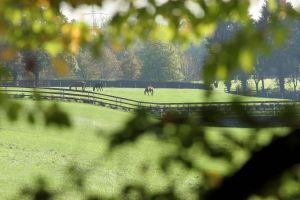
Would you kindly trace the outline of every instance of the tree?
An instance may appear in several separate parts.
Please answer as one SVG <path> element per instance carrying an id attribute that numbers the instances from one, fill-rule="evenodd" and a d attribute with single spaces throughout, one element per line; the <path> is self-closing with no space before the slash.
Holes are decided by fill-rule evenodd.
<path id="1" fill-rule="evenodd" d="M 270 69 L 271 67 L 267 64 L 267 60 L 266 56 L 262 55 L 257 55 L 255 65 L 252 73 L 252 77 L 254 80 L 256 88 L 256 94 L 259 95 L 259 83 L 261 80 L 261 94 L 264 95 L 265 93 L 265 78 L 270 77 L 271 77 L 271 72 L 270 74 L 271 69 Z"/>
<path id="2" fill-rule="evenodd" d="M 262 82 L 261 87 L 261 92 L 263 96 L 265 93 L 265 86 L 264 81 L 268 72 L 268 65 L 266 61 L 266 59 L 267 59 L 265 54 L 257 54 L 256 56 L 256 60 L 253 71 L 252 75 L 255 83 L 256 88 L 256 92 L 257 96 L 259 94 L 259 90 L 258 85 L 260 81 Z M 270 23 L 268 22 L 269 20 L 270 15 L 268 5 L 269 4 L 265 2 L 262 9 L 261 14 L 258 20 L 254 21 L 255 30 L 256 29 L 263 32 L 263 37 L 267 40 L 265 41 L 270 41 L 270 36 L 268 32 L 269 27 Z"/>
<path id="3" fill-rule="evenodd" d="M 298 53 L 300 49 L 299 45 L 296 45 L 299 43 L 300 31 L 300 23 L 299 19 L 295 19 L 290 22 L 289 30 L 289 34 L 285 47 L 284 46 L 285 56 L 287 57 L 286 61 L 287 67 L 286 69 L 289 76 L 293 85 L 293 88 L 295 93 L 297 92 L 297 88 L 299 76 L 299 66 L 299 53 Z"/>
<path id="4" fill-rule="evenodd" d="M 190 44 L 188 48 L 188 49 L 181 53 L 181 59 L 180 57 L 181 63 L 181 70 L 184 76 L 184 79 L 188 81 L 195 81 L 200 80 L 201 76 L 201 71 L 205 61 L 207 54 L 207 41 L 205 40 L 200 44 Z"/>
<path id="5" fill-rule="evenodd" d="M 75 55 L 68 53 L 64 53 L 64 54 L 60 56 L 64 57 L 62 59 L 64 60 L 68 67 L 67 71 L 68 72 L 62 75 L 64 75 L 63 78 L 69 77 L 67 78 L 74 78 L 72 79 L 76 78 L 76 74 L 80 69 L 78 62 L 76 58 L 76 55 Z"/>
<path id="6" fill-rule="evenodd" d="M 38 86 L 40 78 L 40 73 L 43 69 L 52 67 L 51 66 L 51 62 L 48 53 L 40 49 L 33 51 L 23 51 L 22 54 L 23 57 L 25 70 L 27 71 L 29 76 L 33 76 L 34 78 L 34 86 Z"/>
<path id="7" fill-rule="evenodd" d="M 293 90 L 296 95 L 297 91 L 297 87 L 298 85 L 300 68 L 299 63 L 292 58 L 289 58 L 288 62 L 286 63 L 290 66 L 288 70 L 289 70 L 289 75 L 290 81 L 291 81 L 293 86 Z"/>
<path id="8" fill-rule="evenodd" d="M 141 75 L 140 79 L 148 81 L 175 81 L 182 80 L 183 76 L 180 70 L 180 66 L 179 55 L 178 55 L 175 47 L 169 44 L 164 43 L 159 41 L 151 41 L 145 43 L 143 47 L 139 51 L 139 57 L 142 63 Z"/>
<path id="9" fill-rule="evenodd" d="M 135 52 L 129 50 L 129 51 L 124 50 L 122 53 L 122 54 L 119 59 L 121 64 L 120 63 L 121 74 L 122 72 L 121 78 L 127 80 L 138 80 L 140 75 L 141 67 L 141 63 Z"/>
<path id="10" fill-rule="evenodd" d="M 81 49 L 78 55 L 77 56 L 77 60 L 79 68 L 77 69 L 75 73 L 82 79 L 86 80 L 90 79 L 97 80 L 103 80 L 118 79 L 120 76 L 120 63 L 117 58 L 115 53 L 109 48 L 108 47 L 104 47 L 100 56 L 95 58 L 92 52 L 88 49 Z"/>
<path id="11" fill-rule="evenodd" d="M 242 91 L 243 94 L 247 94 L 248 90 L 248 81 L 247 83 L 248 79 L 248 74 L 242 71 L 240 71 L 237 76 L 240 81 L 241 81 Z"/>
<path id="12" fill-rule="evenodd" d="M 116 55 L 112 49 L 107 47 L 104 47 L 102 51 L 102 53 L 100 59 L 101 62 L 99 63 L 100 77 L 98 77 L 102 80 L 109 80 L 116 79 L 120 78 L 121 75 L 120 70 L 120 61 L 118 60 Z"/>
<path id="13" fill-rule="evenodd" d="M 99 79 L 100 75 L 100 71 L 98 67 L 99 62 L 100 64 L 100 59 L 96 59 L 92 54 L 92 52 L 87 49 L 83 48 L 82 47 L 76 57 L 76 58 L 79 67 L 74 72 L 80 80 L 81 79 L 85 80 L 92 79 Z"/>
<path id="14" fill-rule="evenodd" d="M 221 21 L 217 23 L 217 27 L 213 35 L 209 36 L 206 45 L 207 49 L 208 47 L 209 56 L 208 56 L 204 66 L 203 69 L 204 80 L 208 77 L 214 74 L 214 76 L 219 75 L 219 77 L 215 77 L 205 81 L 208 82 L 212 82 L 216 80 L 224 80 L 227 91 L 230 92 L 232 78 L 236 76 L 234 75 L 237 63 L 235 65 L 233 60 L 228 61 L 224 67 L 228 67 L 228 69 L 227 69 L 221 73 L 215 72 L 213 71 L 215 66 L 209 66 L 209 67 L 206 65 L 210 65 L 211 60 L 210 56 L 214 54 L 214 52 L 218 52 L 222 50 L 223 50 L 222 44 L 225 43 L 230 43 L 241 28 L 239 24 L 233 21 L 227 21 L 221 20 Z M 230 59 L 235 57 L 235 55 L 227 55 L 223 57 L 229 57 Z"/>
<path id="15" fill-rule="evenodd" d="M 184 77 L 184 80 L 187 81 L 199 80 L 200 78 L 200 70 L 197 70 L 197 67 L 194 65 L 193 60 L 191 54 L 190 56 L 187 52 L 184 52 L 180 53 L 180 66 L 181 66 L 180 70 Z"/>
<path id="16" fill-rule="evenodd" d="M 12 78 L 13 80 L 13 85 L 17 85 L 17 82 L 18 78 L 22 76 L 22 73 L 24 73 L 23 66 L 23 58 L 20 52 L 9 52 L 13 50 L 11 49 L 5 45 L 1 45 L 2 53 L 4 50 L 4 55 L 0 55 L 1 59 L 0 63 L 3 70 L 4 68 L 4 71 L 2 71 L 7 73 L 2 74 L 0 72 L 0 79 L 5 78 Z M 1 68 L 0 69 L 2 72 Z"/>

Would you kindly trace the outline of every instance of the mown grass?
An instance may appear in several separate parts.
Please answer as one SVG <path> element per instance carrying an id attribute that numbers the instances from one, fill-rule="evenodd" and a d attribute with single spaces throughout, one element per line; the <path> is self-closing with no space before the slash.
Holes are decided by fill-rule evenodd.
<path id="1" fill-rule="evenodd" d="M 68 164 L 79 162 L 82 165 L 88 166 L 103 153 L 106 146 L 105 141 L 98 137 L 98 134 L 115 131 L 123 126 L 125 121 L 132 116 L 132 114 L 103 108 L 94 106 L 88 106 L 83 104 L 71 103 L 59 103 L 60 106 L 69 113 L 73 125 L 71 129 L 50 127 L 45 127 L 41 115 L 35 125 L 30 125 L 22 115 L 16 123 L 9 122 L 5 116 L 1 112 L 0 125 L 0 166 L 1 170 L 0 193 L 0 199 L 6 199 L 17 191 L 19 187 L 30 183 L 33 177 L 40 175 L 46 176 L 52 181 L 63 180 L 62 174 Z M 21 101 L 27 110 L 35 104 L 31 101 Z M 51 103 L 47 102 L 46 106 Z"/>
<path id="2" fill-rule="evenodd" d="M 144 88 L 104 88 L 103 94 L 107 94 L 131 99 L 140 101 L 153 102 L 167 103 L 198 102 L 227 102 L 232 100 L 249 101 L 255 101 L 276 100 L 274 99 L 268 98 L 250 97 L 246 96 L 236 95 L 225 93 L 221 91 L 212 91 L 208 97 L 206 90 L 192 89 L 171 89 L 159 88 L 155 89 L 153 96 L 149 95 L 144 95 Z M 89 92 L 92 88 L 88 88 Z"/>
<path id="3" fill-rule="evenodd" d="M 9 122 L 1 112 L 0 125 L 0 166 L 1 170 L 0 179 L 0 199 L 7 199 L 13 197 L 24 186 L 31 185 L 36 176 L 45 176 L 54 188 L 63 188 L 62 185 L 70 183 L 71 178 L 65 174 L 67 167 L 75 163 L 85 169 L 93 169 L 87 175 L 87 188 L 94 193 L 100 193 L 107 196 L 113 196 L 119 193 L 123 184 L 131 182 L 148 182 L 148 188 L 153 191 L 158 191 L 167 187 L 170 180 L 175 181 L 178 186 L 177 190 L 186 198 L 189 190 L 197 184 L 207 184 L 198 179 L 199 174 L 186 172 L 179 168 L 174 170 L 174 174 L 167 178 L 157 164 L 161 157 L 172 152 L 172 145 L 163 143 L 155 137 L 149 136 L 142 137 L 135 145 L 126 145 L 122 148 L 115 150 L 111 155 L 106 155 L 107 141 L 104 137 L 123 127 L 127 120 L 131 118 L 132 114 L 85 104 L 73 103 L 58 103 L 68 113 L 74 126 L 70 129 L 61 129 L 53 127 L 44 127 L 41 115 L 35 125 L 29 125 L 23 115 L 16 123 Z M 273 130 L 283 134 L 287 129 L 271 129 L 258 132 L 252 129 L 226 128 L 206 128 L 208 140 L 229 149 L 231 144 L 224 139 L 221 132 L 228 132 L 241 141 L 247 141 L 254 134 L 258 134 L 258 142 L 262 145 L 267 144 L 271 139 Z M 216 174 L 226 174 L 231 170 L 230 163 L 221 160 L 213 160 L 204 154 L 195 156 L 202 168 Z M 235 157 L 234 161 L 235 165 L 241 165 L 249 156 L 244 150 L 238 147 L 234 147 Z M 34 102 L 27 100 L 22 102 L 25 110 L 34 107 Z M 76 199 L 80 197 L 75 192 L 65 199 Z M 146 163 L 149 169 L 145 172 L 141 170 Z M 43 102 L 44 106 L 48 106 L 51 102 Z"/>
<path id="4" fill-rule="evenodd" d="M 126 98 L 138 101 L 150 102 L 163 103 L 175 103 L 198 102 L 228 102 L 233 100 L 240 101 L 272 101 L 274 100 L 279 101 L 283 99 L 266 98 L 245 96 L 226 93 L 222 90 L 219 89 L 210 91 L 209 96 L 207 90 L 193 89 L 181 89 L 159 88 L 155 89 L 154 96 L 148 95 L 144 95 L 144 88 L 111 88 L 107 87 L 102 91 L 94 91 L 101 94 L 105 94 L 114 96 Z M 17 90 L 32 90 L 29 88 L 12 88 L 14 87 L 8 89 Z M 92 88 L 87 87 L 85 91 L 92 91 Z M 74 91 L 74 94 L 81 94 L 79 93 Z M 59 91 L 53 90 L 51 92 L 57 92 Z M 68 91 L 69 94 L 73 92 Z M 82 90 L 78 90 L 79 92 Z"/>

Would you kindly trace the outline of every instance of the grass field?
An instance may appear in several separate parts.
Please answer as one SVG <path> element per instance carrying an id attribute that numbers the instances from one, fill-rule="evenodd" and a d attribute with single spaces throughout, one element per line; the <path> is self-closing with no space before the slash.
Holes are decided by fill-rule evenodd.
<path id="1" fill-rule="evenodd" d="M 143 95 L 144 88 L 104 88 L 103 94 L 107 94 L 136 100 L 140 101 L 153 102 L 170 103 L 170 102 L 174 103 L 179 102 L 225 102 L 230 101 L 233 99 L 238 99 L 242 101 L 253 101 L 276 100 L 268 98 L 248 97 L 244 96 L 225 93 L 221 91 L 213 91 L 208 99 L 206 90 L 192 89 L 171 89 L 159 88 L 155 89 L 154 96 Z M 87 89 L 90 91 L 93 89 L 89 88 Z"/>
<path id="2" fill-rule="evenodd" d="M 8 199 L 16 195 L 22 186 L 31 185 L 36 176 L 44 176 L 56 188 L 62 188 L 62 185 L 67 182 L 69 177 L 65 175 L 66 169 L 70 164 L 75 163 L 84 168 L 93 168 L 92 172 L 88 174 L 87 184 L 90 191 L 110 196 L 118 194 L 120 188 L 124 183 L 132 182 L 149 181 L 148 188 L 154 191 L 167 187 L 169 179 L 165 177 L 155 163 L 162 156 L 171 152 L 171 146 L 161 143 L 158 139 L 151 137 L 144 137 L 135 145 L 131 147 L 127 146 L 118 150 L 108 157 L 104 154 L 107 144 L 106 140 L 101 136 L 109 134 L 122 127 L 132 114 L 89 105 L 74 103 L 60 103 L 59 105 L 70 114 L 74 126 L 70 129 L 60 129 L 52 127 L 44 127 L 41 121 L 33 126 L 28 124 L 24 119 L 20 119 L 17 123 L 8 122 L 1 112 L 0 119 L 0 166 L 1 170 L 0 179 L 0 199 Z M 230 128 L 225 129 L 213 128 L 207 128 L 209 140 L 213 141 L 222 145 L 228 146 L 228 143 L 223 141 L 220 132 L 225 131 L 229 132 L 238 137 L 240 141 L 248 140 L 255 130 Z M 199 180 L 194 177 L 199 176 L 192 173 L 180 172 L 180 168 L 175 174 L 172 180 L 178 182 L 179 191 L 186 195 L 190 188 L 197 184 Z M 199 159 L 201 162 L 201 167 L 214 173 L 225 174 L 231 169 L 229 164 L 221 160 L 212 160 L 202 155 Z M 234 162 L 239 165 L 247 159 L 248 154 L 242 150 L 235 147 L 236 154 Z M 271 133 L 267 130 L 258 133 L 258 142 L 262 145 L 268 143 L 271 138 Z M 142 174 L 140 167 L 146 163 L 150 165 L 150 169 L 146 174 Z M 35 104 L 31 101 L 21 101 L 28 109 Z M 76 193 L 72 193 L 67 199 L 79 199 Z M 285 132 L 285 129 L 277 129 L 274 131 Z M 50 102 L 42 102 L 46 107 Z"/>
<path id="3" fill-rule="evenodd" d="M 6 199 L 11 195 L 16 193 L 17 188 L 24 184 L 28 184 L 32 178 L 38 175 L 44 175 L 54 181 L 62 180 L 61 174 L 67 165 L 73 162 L 78 162 L 82 165 L 90 165 L 101 153 L 105 147 L 105 143 L 98 137 L 96 133 L 102 133 L 104 129 L 107 132 L 111 132 L 121 127 L 127 119 L 131 117 L 131 114 L 82 104 L 66 103 L 59 103 L 70 114 L 73 125 L 72 129 L 61 129 L 48 127 L 44 127 L 41 121 L 34 126 L 29 124 L 23 119 L 13 124 L 5 119 L 2 113 L 0 120 L 0 164 L 1 171 L 0 182 L 0 199 Z M 28 108 L 34 105 L 31 101 L 25 101 L 25 106 Z"/>
<path id="4" fill-rule="evenodd" d="M 98 93 L 110 95 L 120 97 L 126 98 L 138 101 L 150 102 L 163 103 L 176 103 L 199 102 L 226 102 L 234 100 L 241 101 L 272 101 L 277 100 L 279 101 L 284 99 L 265 98 L 245 96 L 230 94 L 226 93 L 221 90 L 217 90 L 211 91 L 210 95 L 208 96 L 207 90 L 191 89 L 181 89 L 159 88 L 155 89 L 154 96 L 148 95 L 143 95 L 144 88 L 104 88 L 104 91 L 95 91 Z M 25 88 L 8 88 L 15 90 L 29 90 L 31 89 Z M 92 91 L 92 88 L 86 88 L 86 91 Z M 53 90 L 54 93 L 58 91 Z M 74 92 L 75 95 L 79 93 Z"/>

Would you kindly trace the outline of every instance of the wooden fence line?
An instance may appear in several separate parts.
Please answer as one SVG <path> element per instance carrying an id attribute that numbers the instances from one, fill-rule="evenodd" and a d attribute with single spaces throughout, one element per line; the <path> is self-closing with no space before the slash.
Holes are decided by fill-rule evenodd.
<path id="1" fill-rule="evenodd" d="M 91 104 L 127 111 L 133 111 L 137 109 L 144 108 L 157 116 L 161 116 L 170 111 L 175 111 L 183 113 L 197 112 L 209 109 L 218 111 L 228 115 L 234 114 L 235 110 L 235 106 L 239 106 L 239 109 L 243 109 L 253 115 L 258 116 L 264 115 L 269 116 L 274 116 L 284 110 L 287 106 L 291 106 L 296 109 L 300 108 L 300 103 L 293 101 L 260 101 L 228 102 L 197 102 L 175 103 L 160 103 L 139 101 L 116 96 L 115 96 L 88 91 L 81 91 L 56 88 L 18 88 L 14 89 L 7 87 L 5 88 L 0 88 L 0 91 L 16 98 L 25 98 L 23 97 L 49 99 L 81 102 Z"/>

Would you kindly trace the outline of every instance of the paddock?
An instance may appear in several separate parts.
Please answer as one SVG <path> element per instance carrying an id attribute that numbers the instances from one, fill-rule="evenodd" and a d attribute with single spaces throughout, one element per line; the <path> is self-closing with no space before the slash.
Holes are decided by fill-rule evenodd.
<path id="1" fill-rule="evenodd" d="M 231 121 L 238 116 L 234 108 L 238 105 L 240 109 L 246 112 L 251 116 L 259 117 L 268 121 L 271 121 L 288 107 L 299 110 L 300 106 L 300 103 L 293 101 L 283 100 L 277 101 L 279 100 L 257 99 L 247 98 L 247 100 L 233 103 L 228 101 L 190 102 L 157 102 L 135 99 L 126 98 L 122 96 L 117 96 L 105 93 L 93 92 L 91 87 L 84 91 L 80 91 L 58 88 L 24 88 L 6 87 L 0 89 L 4 93 L 15 98 L 20 98 L 35 99 L 37 93 L 40 99 L 70 102 L 77 102 L 115 109 L 128 112 L 133 112 L 139 109 L 145 109 L 154 116 L 159 118 L 163 117 L 166 113 L 175 112 L 184 115 L 196 112 L 199 113 L 210 112 L 228 116 L 224 123 L 218 124 L 218 126 L 224 126 L 228 124 L 226 120 L 232 117 Z M 135 89 L 134 94 L 139 91 L 141 96 L 146 96 L 145 98 L 151 99 L 153 96 L 143 95 L 143 94 L 141 89 Z M 108 91 L 113 91 L 117 94 L 121 90 L 110 89 L 108 87 Z M 160 99 L 159 94 L 157 94 L 157 99 Z M 169 94 L 174 93 L 172 89 Z M 128 90 L 123 92 L 128 94 Z M 170 98 L 173 96 L 166 95 Z"/>

